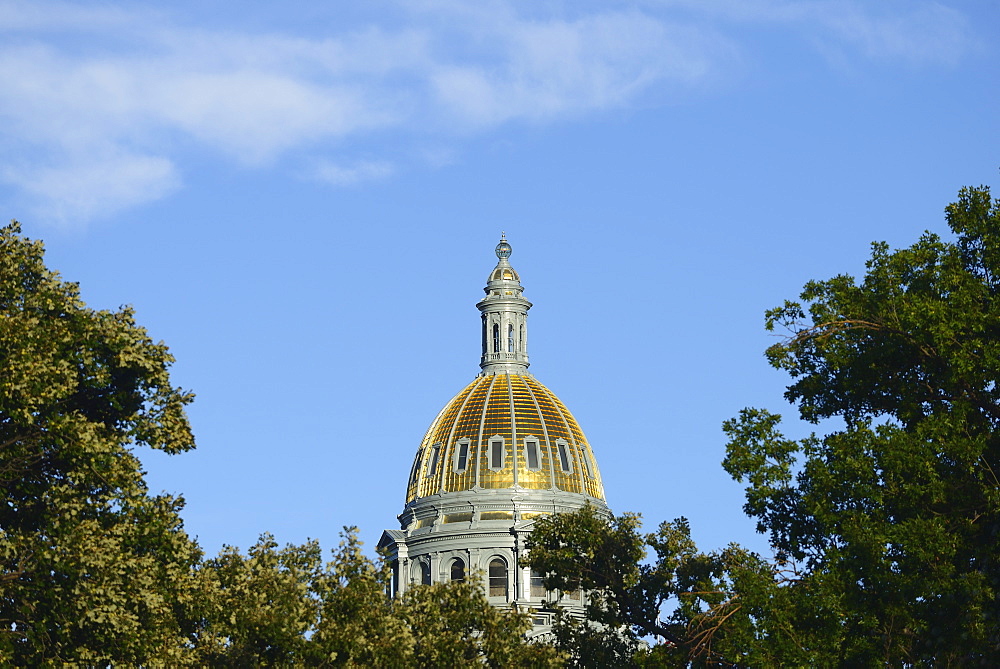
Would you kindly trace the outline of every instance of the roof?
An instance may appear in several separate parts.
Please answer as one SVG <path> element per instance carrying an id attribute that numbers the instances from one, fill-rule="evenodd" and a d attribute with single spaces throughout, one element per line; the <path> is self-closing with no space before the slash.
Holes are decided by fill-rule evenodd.
<path id="1" fill-rule="evenodd" d="M 531 375 L 505 372 L 479 376 L 461 391 L 442 409 L 425 434 L 415 459 L 407 489 L 406 503 L 423 496 L 468 490 L 516 488 L 573 492 L 604 500 L 603 487 L 594 455 L 579 424 L 558 397 Z"/>

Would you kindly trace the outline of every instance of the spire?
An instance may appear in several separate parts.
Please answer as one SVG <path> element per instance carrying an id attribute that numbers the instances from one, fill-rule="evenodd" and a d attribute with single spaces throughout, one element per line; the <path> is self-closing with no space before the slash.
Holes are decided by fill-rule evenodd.
<path id="1" fill-rule="evenodd" d="M 482 356 L 480 364 L 483 374 L 494 374 L 504 372 L 525 374 L 529 365 L 527 351 L 527 311 L 533 305 L 522 296 L 523 291 L 518 274 L 508 262 L 512 249 L 503 232 L 495 251 L 499 262 L 489 276 L 485 289 L 486 297 L 476 305 L 482 315 Z"/>

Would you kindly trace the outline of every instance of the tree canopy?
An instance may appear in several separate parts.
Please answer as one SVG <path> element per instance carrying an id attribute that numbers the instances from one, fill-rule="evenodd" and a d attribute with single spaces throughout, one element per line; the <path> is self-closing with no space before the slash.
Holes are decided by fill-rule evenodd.
<path id="1" fill-rule="evenodd" d="M 540 522 L 532 550 L 534 567 L 550 572 L 552 588 L 577 578 L 607 590 L 593 619 L 623 626 L 635 637 L 649 634 L 667 641 L 621 662 L 814 666 L 919 666 L 986 665 L 1000 655 L 1000 320 L 1000 204 L 984 187 L 963 189 L 945 213 L 952 235 L 948 240 L 929 232 L 908 248 L 893 251 L 876 242 L 861 281 L 846 275 L 807 283 L 799 299 L 767 312 L 766 329 L 785 329 L 784 339 L 765 351 L 769 362 L 792 377 L 785 396 L 802 418 L 825 428 L 803 439 L 788 439 L 781 431 L 781 416 L 762 409 L 746 409 L 723 426 L 729 440 L 723 465 L 735 479 L 746 484 L 746 511 L 768 537 L 775 554 L 769 561 L 735 546 L 713 553 L 699 553 L 687 537 L 685 520 L 664 524 L 656 534 L 639 535 L 637 524 L 616 537 L 619 519 L 601 531 L 574 532 L 594 520 L 586 513 Z M 653 563 L 607 565 L 596 561 L 598 575 L 564 569 L 575 560 L 585 565 L 594 547 L 607 540 L 614 542 L 613 552 L 634 554 L 636 546 L 656 552 Z M 657 621 L 659 603 L 673 597 L 674 607 L 666 623 Z"/>
<path id="2" fill-rule="evenodd" d="M 195 445 L 183 408 L 193 396 L 170 385 L 167 371 L 172 359 L 165 345 L 154 343 L 126 307 L 115 312 L 88 309 L 75 286 L 44 267 L 42 243 L 21 237 L 17 223 L 0 228 L 0 487 L 3 493 L 0 520 L 0 658 L 21 666 L 55 661 L 99 663 L 111 658 L 137 664 L 154 654 L 169 659 L 181 647 L 186 630 L 176 607 L 188 573 L 201 557 L 198 548 L 185 534 L 177 513 L 181 501 L 165 495 L 149 496 L 133 446 L 146 446 L 177 454 Z"/>
<path id="3" fill-rule="evenodd" d="M 560 655 L 550 647 L 525 642 L 528 615 L 493 608 L 478 585 L 454 583 L 411 588 L 402 598 L 388 599 L 389 572 L 385 565 L 364 556 L 354 530 L 346 529 L 343 542 L 326 564 L 317 542 L 281 547 L 267 534 L 245 553 L 228 546 L 215 558 L 205 560 L 198 544 L 183 531 L 181 498 L 149 494 L 135 448 L 150 447 L 177 454 L 195 447 L 184 409 L 194 396 L 170 384 L 168 371 L 173 359 L 163 343 L 154 343 L 126 307 L 113 312 L 90 309 L 81 301 L 78 288 L 44 266 L 42 243 L 24 238 L 15 222 L 0 229 L 0 633 L 0 664 L 18 666 L 378 666 L 383 667 L 560 666 Z"/>

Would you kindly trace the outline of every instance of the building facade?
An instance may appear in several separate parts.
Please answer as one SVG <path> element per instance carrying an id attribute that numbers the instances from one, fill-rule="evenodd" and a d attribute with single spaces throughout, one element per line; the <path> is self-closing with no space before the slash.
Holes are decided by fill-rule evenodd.
<path id="1" fill-rule="evenodd" d="M 538 517 L 591 505 L 601 512 L 608 512 L 598 466 L 589 442 L 572 414 L 554 394 L 529 373 L 527 312 L 533 306 L 524 296 L 519 276 L 510 263 L 511 247 L 503 236 L 496 248 L 498 263 L 488 277 L 484 298 L 477 304 L 482 320 L 482 354 L 479 375 L 444 406 L 425 434 L 411 466 L 399 530 L 385 530 L 378 545 L 393 564 L 393 588 L 398 594 L 411 587 L 450 580 L 463 580 L 480 573 L 490 602 L 498 606 L 532 610 L 535 634 L 546 632 L 551 622 L 551 601 L 572 613 L 582 613 L 585 593 L 546 593 L 540 578 L 526 566 L 525 539 Z"/>

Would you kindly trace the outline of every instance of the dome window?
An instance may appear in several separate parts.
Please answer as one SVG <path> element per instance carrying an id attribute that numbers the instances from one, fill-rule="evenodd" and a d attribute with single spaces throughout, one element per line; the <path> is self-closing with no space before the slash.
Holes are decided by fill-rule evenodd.
<path id="1" fill-rule="evenodd" d="M 514 329 L 512 324 L 508 324 L 508 329 L 507 342 L 508 348 L 508 352 L 513 353 L 514 351 Z"/>
<path id="2" fill-rule="evenodd" d="M 439 461 L 440 451 L 442 444 L 438 443 L 433 446 L 431 458 L 431 462 L 428 471 L 428 476 L 433 477 L 437 472 L 438 463 Z"/>
<path id="3" fill-rule="evenodd" d="M 467 468 L 469 449 L 469 440 L 464 440 L 457 443 L 455 458 L 454 469 L 456 473 L 464 473 Z"/>
<path id="4" fill-rule="evenodd" d="M 460 558 L 456 558 L 451 562 L 450 573 L 450 579 L 454 582 L 465 582 L 465 562 Z"/>
<path id="5" fill-rule="evenodd" d="M 410 480 L 411 483 L 415 482 L 418 476 L 420 468 L 421 462 L 422 451 L 418 451 L 415 458 L 411 471 Z"/>
<path id="6" fill-rule="evenodd" d="M 498 471 L 504 469 L 505 459 L 505 443 L 503 437 L 495 437 L 490 440 L 490 447 L 489 454 L 490 462 L 489 466 L 491 470 Z"/>
<path id="7" fill-rule="evenodd" d="M 557 444 L 559 459 L 561 469 L 564 473 L 571 474 L 572 472 L 572 460 L 566 442 L 559 441 Z"/>
<path id="8" fill-rule="evenodd" d="M 497 557 L 490 561 L 488 569 L 489 579 L 489 597 L 501 597 L 506 599 L 508 596 L 508 572 L 506 562 L 501 558 Z"/>
<path id="9" fill-rule="evenodd" d="M 497 353 L 501 351 L 500 340 L 500 336 L 499 325 L 495 323 L 492 330 L 493 334 L 493 352 Z"/>
<path id="10" fill-rule="evenodd" d="M 537 439 L 531 438 L 525 438 L 524 442 L 525 452 L 525 458 L 528 470 L 536 471 L 540 469 L 540 460 L 539 456 L 538 443 Z"/>

